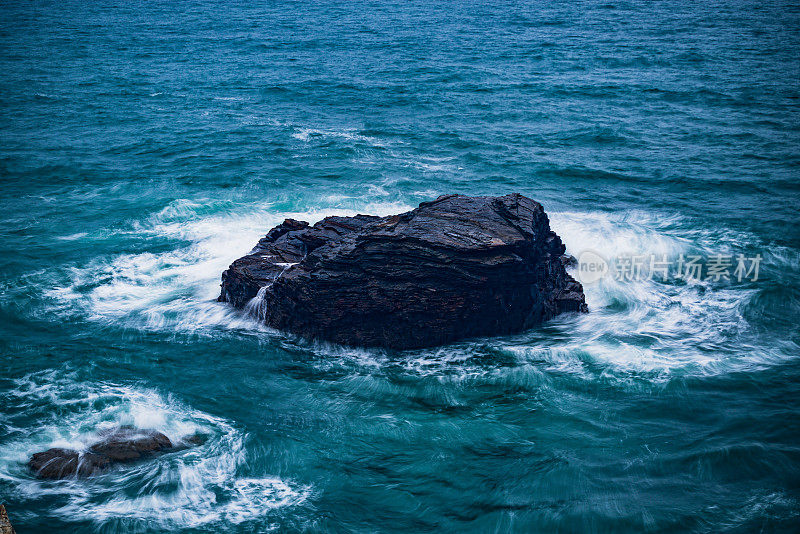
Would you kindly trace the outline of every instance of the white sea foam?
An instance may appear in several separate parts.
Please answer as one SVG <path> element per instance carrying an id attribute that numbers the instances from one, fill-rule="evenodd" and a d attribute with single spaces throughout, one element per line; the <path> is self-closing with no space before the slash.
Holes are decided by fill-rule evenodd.
<path id="1" fill-rule="evenodd" d="M 556 368 L 583 371 L 589 366 L 635 373 L 648 373 L 655 377 L 667 378 L 675 372 L 717 373 L 740 369 L 766 366 L 787 358 L 788 354 L 771 349 L 746 346 L 750 326 L 743 316 L 744 308 L 757 291 L 751 288 L 715 285 L 706 281 L 690 281 L 686 283 L 665 283 L 649 279 L 621 280 L 609 275 L 597 283 L 584 286 L 590 313 L 579 317 L 561 317 L 549 323 L 560 342 L 553 343 L 546 339 L 506 348 L 524 359 L 550 362 Z M 598 212 L 594 213 L 551 213 L 552 226 L 567 245 L 567 252 L 577 256 L 587 250 L 597 251 L 607 259 L 631 254 L 675 257 L 692 252 L 704 254 L 727 253 L 743 243 L 752 244 L 754 238 L 748 234 L 722 233 L 699 229 L 692 222 L 676 216 L 668 217 L 635 212 L 620 215 Z"/>
<path id="2" fill-rule="evenodd" d="M 599 377 L 628 381 L 633 377 L 651 382 L 666 381 L 676 376 L 717 374 L 743 370 L 761 369 L 791 358 L 799 349 L 791 343 L 759 344 L 744 314 L 745 307 L 758 291 L 750 287 L 715 285 L 706 281 L 691 281 L 687 283 L 663 283 L 657 280 L 617 280 L 612 275 L 597 283 L 584 285 L 590 314 L 560 316 L 538 329 L 509 338 L 486 339 L 479 343 L 461 343 L 436 349 L 410 353 L 398 361 L 410 373 L 465 379 L 480 377 L 496 379 L 511 374 L 518 379 L 527 373 L 539 374 L 543 370 L 574 375 L 593 380 Z M 727 231 L 715 233 L 681 217 L 637 212 L 622 214 L 592 213 L 551 213 L 552 227 L 566 243 L 568 252 L 577 256 L 590 249 L 610 258 L 631 254 L 675 257 L 683 253 L 729 253 L 743 244 L 754 245 L 754 236 Z M 486 350 L 492 351 L 488 358 L 496 363 L 499 353 L 514 359 L 513 367 L 486 365 Z M 364 361 L 364 355 L 352 354 L 352 361 Z"/>
<path id="3" fill-rule="evenodd" d="M 380 152 L 372 151 L 359 154 L 356 160 L 360 165 L 370 166 L 390 164 L 398 167 L 411 168 L 422 173 L 443 174 L 453 174 L 462 169 L 452 162 L 457 158 L 451 157 L 441 157 L 425 155 L 406 150 L 393 148 Z M 411 176 L 404 178 L 411 181 Z"/>
<path id="4" fill-rule="evenodd" d="M 141 222 L 136 222 L 128 232 L 137 236 L 155 239 L 169 239 L 190 243 L 162 253 L 124 254 L 110 258 L 100 258 L 85 266 L 75 266 L 69 272 L 70 284 L 56 286 L 46 292 L 62 313 L 78 312 L 93 320 L 153 330 L 168 330 L 201 334 L 218 327 L 238 329 L 268 330 L 251 317 L 214 301 L 219 294 L 220 276 L 232 261 L 250 251 L 259 238 L 287 217 L 314 222 L 330 215 L 353 215 L 357 213 L 388 214 L 408 210 L 408 206 L 397 203 L 363 204 L 361 209 L 314 209 L 302 212 L 280 212 L 271 210 L 269 205 L 259 206 L 237 213 L 218 205 L 178 199 Z"/>
<path id="5" fill-rule="evenodd" d="M 57 237 L 57 239 L 65 241 L 73 241 L 81 239 L 86 237 L 89 234 L 86 232 L 81 232 L 73 234 L 67 235 Z"/>
<path id="6" fill-rule="evenodd" d="M 188 407 L 171 397 L 164 397 L 156 391 L 114 384 L 80 382 L 72 375 L 58 370 L 29 375 L 14 382 L 14 387 L 5 393 L 15 405 L 35 407 L 43 405 L 52 416 L 46 417 L 32 434 L 24 433 L 0 446 L 0 477 L 27 499 L 49 494 L 64 497 L 67 503 L 53 511 L 54 516 L 79 521 L 87 520 L 100 523 L 116 520 L 143 521 L 165 529 L 198 527 L 222 522 L 227 524 L 259 519 L 270 509 L 301 504 L 311 495 L 311 487 L 269 475 L 260 476 L 246 475 L 245 435 L 224 420 Z M 52 447 L 83 449 L 97 439 L 98 431 L 120 425 L 131 425 L 164 433 L 176 444 L 189 435 L 202 434 L 208 438 L 203 444 L 155 457 L 145 462 L 123 466 L 86 480 L 41 481 L 30 477 L 24 465 L 31 454 Z"/>
<path id="7" fill-rule="evenodd" d="M 142 329 L 208 334 L 224 329 L 270 332 L 256 319 L 262 311 L 258 297 L 249 305 L 249 314 L 216 302 L 221 272 L 236 258 L 246 253 L 267 230 L 287 217 L 314 222 L 327 215 L 352 215 L 359 212 L 383 215 L 405 211 L 411 206 L 395 203 L 362 204 L 356 209 L 313 209 L 302 212 L 279 212 L 269 204 L 242 209 L 234 205 L 178 200 L 130 228 L 131 234 L 186 243 L 164 253 L 125 254 L 72 268 L 69 283 L 54 288 L 47 293 L 64 313 L 78 312 L 93 320 Z M 562 316 L 544 326 L 555 335 L 543 339 L 539 330 L 512 340 L 486 340 L 489 345 L 520 360 L 522 364 L 534 360 L 557 371 L 574 370 L 611 373 L 647 373 L 656 380 L 687 372 L 714 373 L 770 365 L 786 359 L 793 350 L 774 345 L 761 348 L 748 340 L 750 327 L 742 312 L 756 291 L 752 288 L 716 286 L 701 281 L 679 284 L 647 280 L 618 281 L 609 276 L 598 283 L 585 285 L 589 315 Z M 555 213 L 550 214 L 553 229 L 563 238 L 569 252 L 578 256 L 584 250 L 595 250 L 607 258 L 629 254 L 676 256 L 691 251 L 707 254 L 730 251 L 741 245 L 758 243 L 752 235 L 726 231 L 714 232 L 682 217 L 640 212 L 617 214 L 602 212 Z M 459 345 L 439 351 L 429 351 L 409 356 L 408 365 L 410 371 L 436 373 L 459 365 L 467 373 L 472 356 Z M 358 352 L 357 361 L 374 358 Z"/>
<path id="8" fill-rule="evenodd" d="M 291 136 L 296 139 L 304 142 L 308 142 L 314 139 L 338 139 L 353 142 L 364 143 L 374 147 L 385 147 L 391 144 L 386 141 L 372 136 L 368 136 L 357 133 L 357 129 L 323 129 L 295 127 Z"/>

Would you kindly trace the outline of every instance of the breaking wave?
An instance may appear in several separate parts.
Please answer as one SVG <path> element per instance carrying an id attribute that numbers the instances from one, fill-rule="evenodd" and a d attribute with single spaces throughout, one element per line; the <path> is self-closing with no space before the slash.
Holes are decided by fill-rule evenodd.
<path id="1" fill-rule="evenodd" d="M 48 499 L 59 504 L 52 507 L 52 516 L 77 522 L 87 521 L 100 524 L 116 523 L 118 527 L 131 528 L 136 525 L 157 525 L 164 529 L 209 526 L 217 523 L 236 524 L 268 517 L 271 510 L 304 503 L 311 494 L 311 487 L 267 474 L 248 473 L 245 446 L 248 436 L 224 420 L 186 406 L 178 400 L 152 390 L 116 384 L 82 382 L 69 372 L 47 371 L 28 375 L 12 382 L 12 387 L 3 393 L 5 404 L 15 406 L 17 413 L 8 416 L 9 435 L 0 449 L 0 477 L 25 499 Z M 29 473 L 25 464 L 32 453 L 54 447 L 84 449 L 96 439 L 98 432 L 121 425 L 131 425 L 164 433 L 175 443 L 190 435 L 201 435 L 207 438 L 201 445 L 164 454 L 140 463 L 121 466 L 88 479 L 51 481 L 36 479 Z M 34 432 L 13 426 L 17 417 L 38 419 Z"/>
<path id="2" fill-rule="evenodd" d="M 365 204 L 363 210 L 345 209 L 315 209 L 302 212 L 278 212 L 267 206 L 256 207 L 244 213 L 229 212 L 228 205 L 210 206 L 197 202 L 178 200 L 141 222 L 136 222 L 126 233 L 141 238 L 153 240 L 163 239 L 184 244 L 162 253 L 147 252 L 99 258 L 84 266 L 70 268 L 66 283 L 53 287 L 47 293 L 59 311 L 67 314 L 76 312 L 91 320 L 109 324 L 123 324 L 132 328 L 208 334 L 219 328 L 267 330 L 251 317 L 215 301 L 219 294 L 220 276 L 233 260 L 247 253 L 268 230 L 288 217 L 315 222 L 329 215 L 353 215 L 357 213 L 389 214 L 410 209 L 400 203 Z"/>
<path id="3" fill-rule="evenodd" d="M 469 375 L 471 361 L 483 361 L 487 349 L 497 358 L 510 358 L 518 365 L 534 365 L 561 372 L 573 372 L 594 378 L 605 374 L 646 376 L 657 381 L 688 373 L 711 374 L 768 366 L 791 357 L 798 347 L 758 342 L 745 316 L 746 307 L 759 290 L 755 285 L 715 284 L 704 281 L 681 283 L 646 279 L 620 281 L 610 277 L 585 286 L 586 295 L 591 314 L 578 316 L 561 316 L 538 329 L 512 337 L 454 344 L 444 348 L 406 354 L 400 357 L 410 372 L 441 373 L 455 367 Z M 142 329 L 210 334 L 221 329 L 276 334 L 255 320 L 257 302 L 249 314 L 216 302 L 220 274 L 233 260 L 247 252 L 268 229 L 289 217 L 315 222 L 325 216 L 370 213 L 385 215 L 411 209 L 400 203 L 365 204 L 359 209 L 315 209 L 302 212 L 281 211 L 268 204 L 242 212 L 227 205 L 219 206 L 178 200 L 129 229 L 131 234 L 148 239 L 165 239 L 186 244 L 161 253 L 122 254 L 70 269 L 68 282 L 47 293 L 61 313 L 79 313 L 90 320 Z M 639 212 L 616 214 L 601 212 L 551 213 L 552 225 L 574 256 L 591 249 L 610 257 L 631 253 L 674 257 L 682 253 L 729 253 L 760 244 L 749 234 L 703 230 L 686 218 Z M 361 351 L 291 340 L 318 351 L 355 353 L 354 361 L 383 360 L 387 354 L 378 350 Z M 792 257 L 781 258 L 779 250 L 771 259 L 789 261 Z"/>

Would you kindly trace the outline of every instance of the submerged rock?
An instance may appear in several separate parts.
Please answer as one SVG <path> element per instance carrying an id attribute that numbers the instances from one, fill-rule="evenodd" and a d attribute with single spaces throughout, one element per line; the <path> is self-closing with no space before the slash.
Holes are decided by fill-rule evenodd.
<path id="1" fill-rule="evenodd" d="M 126 425 L 100 434 L 101 440 L 90 446 L 88 451 L 79 451 L 61 448 L 53 448 L 33 454 L 28 463 L 29 468 L 40 478 L 55 479 L 90 476 L 98 473 L 115 463 L 130 462 L 172 448 L 172 443 L 166 435 L 152 430 L 141 430 Z"/>
<path id="2" fill-rule="evenodd" d="M 108 467 L 111 463 L 110 459 L 98 454 L 79 452 L 71 449 L 57 448 L 52 448 L 45 451 L 33 454 L 28 463 L 29 468 L 40 478 L 51 479 L 59 479 L 77 476 L 81 477 L 93 475 Z"/>
<path id="3" fill-rule="evenodd" d="M 566 272 L 565 246 L 549 226 L 548 218 L 540 204 L 519 194 L 497 197 L 442 196 L 407 213 L 385 217 L 359 215 L 352 217 L 328 217 L 312 226 L 305 222 L 288 219 L 270 231 L 249 254 L 235 261 L 223 274 L 220 301 L 254 311 L 270 326 L 305 336 L 350 345 L 407 349 L 438 345 L 469 337 L 518 333 L 564 312 L 587 312 L 582 286 Z"/>

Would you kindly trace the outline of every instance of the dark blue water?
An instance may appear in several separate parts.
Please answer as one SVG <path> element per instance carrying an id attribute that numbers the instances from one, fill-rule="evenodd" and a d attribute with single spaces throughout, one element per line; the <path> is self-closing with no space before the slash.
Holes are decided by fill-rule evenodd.
<path id="1" fill-rule="evenodd" d="M 800 522 L 800 311 L 800 5 L 788 2 L 382 2 L 10 2 L 0 7 L 0 495 L 19 532 L 261 532 L 266 531 L 447 532 L 704 532 L 793 531 Z M 286 216 L 315 221 L 328 214 L 395 213 L 448 192 L 479 194 L 523 193 L 542 202 L 571 254 L 592 250 L 604 256 L 761 255 L 758 280 L 605 279 L 585 286 L 590 315 L 564 316 L 516 337 L 471 340 L 435 349 L 401 353 L 338 347 L 285 336 L 216 301 L 221 271 Z M 29 454 L 53 446 L 85 447 L 101 429 L 122 424 L 158 429 L 174 439 L 199 431 L 210 436 L 206 444 L 85 480 L 39 481 L 24 466 Z"/>

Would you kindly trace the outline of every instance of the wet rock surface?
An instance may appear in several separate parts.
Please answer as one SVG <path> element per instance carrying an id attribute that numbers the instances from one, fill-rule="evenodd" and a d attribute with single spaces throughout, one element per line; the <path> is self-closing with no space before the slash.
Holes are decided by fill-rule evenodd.
<path id="1" fill-rule="evenodd" d="M 109 459 L 100 455 L 89 453 L 82 453 L 74 450 L 61 448 L 52 448 L 45 451 L 33 454 L 28 463 L 29 468 L 40 478 L 53 479 L 58 479 L 76 476 L 80 477 L 93 475 L 108 467 L 111 463 Z"/>
<path id="2" fill-rule="evenodd" d="M 1 503 L 0 506 L 0 534 L 15 534 L 15 531 L 10 521 L 5 508 Z"/>
<path id="3" fill-rule="evenodd" d="M 29 468 L 40 478 L 51 479 L 59 479 L 71 477 L 82 477 L 94 475 L 117 463 L 121 463 L 135 461 L 173 448 L 173 444 L 167 436 L 157 431 L 136 429 L 132 427 L 123 426 L 100 434 L 100 440 L 89 447 L 88 451 L 77 451 L 72 449 L 54 448 L 33 454 L 28 463 Z"/>
<path id="4" fill-rule="evenodd" d="M 407 213 L 385 217 L 359 215 L 352 217 L 328 217 L 312 226 L 305 222 L 288 219 L 270 231 L 249 254 L 235 261 L 223 274 L 220 300 L 256 313 L 269 326 L 308 337 L 349 345 L 410 349 L 438 345 L 469 337 L 510 334 L 525 330 L 561 313 L 587 311 L 582 286 L 566 272 L 565 246 L 550 227 L 542 205 L 520 194 L 495 197 L 442 196 Z"/>
<path id="5" fill-rule="evenodd" d="M 101 435 L 103 439 L 89 448 L 92 452 L 103 456 L 114 462 L 134 461 L 144 456 L 153 454 L 162 450 L 171 448 L 173 445 L 167 436 L 161 433 L 153 431 L 145 431 L 128 427 L 121 427 Z"/>

